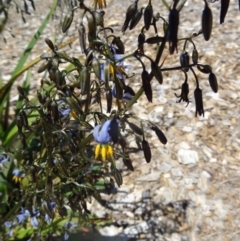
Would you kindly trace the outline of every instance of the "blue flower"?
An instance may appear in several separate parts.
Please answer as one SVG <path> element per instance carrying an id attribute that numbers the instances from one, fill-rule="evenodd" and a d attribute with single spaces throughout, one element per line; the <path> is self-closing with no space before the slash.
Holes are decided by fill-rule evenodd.
<path id="1" fill-rule="evenodd" d="M 7 154 L 0 154 L 0 168 L 1 170 L 4 166 L 4 164 L 8 162 L 10 158 L 9 157 Z"/>
<path id="2" fill-rule="evenodd" d="M 14 227 L 13 222 L 7 221 L 3 223 L 5 224 L 4 225 L 7 230 L 7 235 L 10 237 L 14 236 L 13 235 Z"/>
<path id="3" fill-rule="evenodd" d="M 112 120 L 108 120 L 103 124 L 101 124 L 94 127 L 93 134 L 95 141 L 96 141 L 101 144 L 110 142 L 112 140 L 110 135 L 109 133 L 110 129 L 110 125 Z"/>
<path id="4" fill-rule="evenodd" d="M 40 214 L 39 210 L 35 210 L 34 206 L 33 208 L 32 206 L 32 210 L 30 214 L 29 210 L 25 209 L 26 208 L 21 207 L 21 213 L 18 215 L 17 216 L 18 222 L 21 223 L 26 222 L 24 221 L 28 219 L 29 217 L 30 219 L 30 223 L 33 227 L 37 227 L 38 226 L 38 222 L 37 217 L 41 216 L 40 215 Z"/>
<path id="5" fill-rule="evenodd" d="M 19 170 L 20 169 L 16 169 L 12 172 L 13 176 L 13 179 L 16 183 L 21 182 L 22 178 L 25 176 L 24 172 Z"/>
<path id="6" fill-rule="evenodd" d="M 52 223 L 54 216 L 54 215 L 57 205 L 56 203 L 52 201 L 48 201 L 47 203 L 47 207 L 50 213 L 51 217 L 46 213 L 45 216 L 45 220 L 48 224 Z"/>
<path id="7" fill-rule="evenodd" d="M 68 240 L 69 236 L 69 231 L 70 231 L 76 227 L 77 227 L 77 223 L 75 222 L 66 222 L 64 225 L 64 226 L 66 230 L 64 234 L 64 239 L 65 241 Z"/>

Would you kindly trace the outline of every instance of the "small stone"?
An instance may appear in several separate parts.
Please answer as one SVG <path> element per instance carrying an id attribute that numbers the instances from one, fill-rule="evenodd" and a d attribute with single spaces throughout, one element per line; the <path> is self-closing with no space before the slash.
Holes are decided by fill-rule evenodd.
<path id="1" fill-rule="evenodd" d="M 179 168 L 173 168 L 171 171 L 172 175 L 176 177 L 182 177 L 183 175 L 182 170 Z"/>
<path id="2" fill-rule="evenodd" d="M 192 150 L 188 150 L 180 149 L 178 152 L 178 159 L 179 163 L 186 165 L 191 164 L 196 164 L 199 160 L 199 158 L 197 152 Z"/>
<path id="3" fill-rule="evenodd" d="M 138 178 L 137 177 L 136 181 L 141 182 L 147 182 L 156 181 L 160 179 L 162 172 L 158 171 L 159 172 L 154 172 Z"/>

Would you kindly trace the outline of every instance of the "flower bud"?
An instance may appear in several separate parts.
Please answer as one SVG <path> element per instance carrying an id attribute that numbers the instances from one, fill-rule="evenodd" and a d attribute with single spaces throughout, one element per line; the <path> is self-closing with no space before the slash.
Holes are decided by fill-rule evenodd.
<path id="1" fill-rule="evenodd" d="M 126 17 L 123 25 L 121 31 L 124 33 L 128 27 L 129 23 L 136 13 L 138 8 L 137 4 L 139 0 L 136 0 L 134 3 L 129 6 L 126 13 Z"/>
<path id="2" fill-rule="evenodd" d="M 142 14 L 143 8 L 139 8 L 141 9 L 138 9 L 136 13 L 133 17 L 130 22 L 129 29 L 132 30 L 139 22 L 142 16 Z"/>
<path id="3" fill-rule="evenodd" d="M 184 49 L 180 56 L 180 63 L 182 67 L 190 65 L 189 64 L 189 56 L 188 51 L 187 53 Z M 189 68 L 190 67 L 186 67 L 182 69 L 183 71 L 188 72 Z"/>
<path id="4" fill-rule="evenodd" d="M 125 52 L 125 47 L 123 43 L 120 38 L 121 37 L 114 37 L 112 44 L 115 44 L 116 45 L 118 49 L 120 54 L 124 54 Z"/>
<path id="5" fill-rule="evenodd" d="M 80 46 L 82 53 L 85 53 L 86 51 L 86 32 L 85 27 L 81 22 L 80 25 L 78 27 L 79 40 Z"/>
<path id="6" fill-rule="evenodd" d="M 138 37 L 138 51 L 142 54 L 144 54 L 144 50 L 143 46 L 145 41 L 145 37 L 144 33 L 141 32 Z"/>
<path id="7" fill-rule="evenodd" d="M 142 129 L 133 123 L 128 121 L 127 122 L 129 126 L 135 133 L 139 135 L 143 135 L 143 133 Z"/>
<path id="8" fill-rule="evenodd" d="M 147 39 L 146 40 L 145 42 L 149 44 L 156 44 L 162 42 L 164 38 L 159 36 L 154 36 L 156 37 L 151 37 Z"/>
<path id="9" fill-rule="evenodd" d="M 74 11 L 71 11 L 65 16 L 62 27 L 62 32 L 65 33 L 70 27 L 73 20 L 74 15 Z"/>
<path id="10" fill-rule="evenodd" d="M 228 10 L 230 0 L 221 0 L 221 4 L 220 15 L 220 24 L 221 24 L 223 23 Z"/>
<path id="11" fill-rule="evenodd" d="M 87 93 L 89 91 L 90 85 L 90 74 L 87 67 L 85 67 L 81 70 L 80 75 L 80 82 L 81 94 L 83 94 L 83 95 Z"/>
<path id="12" fill-rule="evenodd" d="M 179 13 L 175 6 L 170 10 L 169 17 L 169 21 L 168 30 L 167 39 L 169 42 L 169 48 L 170 54 L 173 54 L 176 48 L 177 51 L 178 34 L 179 17 Z"/>
<path id="13" fill-rule="evenodd" d="M 218 91 L 218 84 L 217 79 L 215 74 L 211 72 L 209 75 L 209 82 L 210 86 L 213 91 L 213 92 L 217 93 Z"/>
<path id="14" fill-rule="evenodd" d="M 149 0 L 149 2 L 146 8 L 145 7 L 144 16 L 144 22 L 145 28 L 147 31 L 150 27 L 152 21 L 153 15 L 153 9 L 151 4 L 151 0 Z"/>
<path id="15" fill-rule="evenodd" d="M 210 65 L 197 65 L 198 70 L 205 74 L 210 74 L 212 71 L 212 69 Z"/>
<path id="16" fill-rule="evenodd" d="M 152 126 L 151 128 L 156 134 L 160 142 L 165 145 L 167 143 L 167 139 L 162 131 L 156 126 Z"/>
<path id="17" fill-rule="evenodd" d="M 198 62 L 198 52 L 194 47 L 192 54 L 192 62 L 195 64 L 199 63 Z"/>
<path id="18" fill-rule="evenodd" d="M 110 113 L 111 112 L 112 104 L 112 91 L 110 90 L 106 90 L 106 94 L 107 106 L 107 113 Z"/>
<path id="19" fill-rule="evenodd" d="M 42 64 L 41 65 L 38 70 L 38 73 L 41 73 L 50 67 L 51 63 L 51 61 L 47 61 L 49 60 L 46 61 Z"/>
<path id="20" fill-rule="evenodd" d="M 51 112 L 52 118 L 54 123 L 58 122 L 59 118 L 59 113 L 57 104 L 54 102 L 52 102 L 51 105 Z"/>
<path id="21" fill-rule="evenodd" d="M 26 93 L 22 87 L 21 86 L 17 86 L 17 89 L 20 95 L 28 102 L 29 100 Z"/>
<path id="22" fill-rule="evenodd" d="M 54 52 L 55 50 L 55 48 L 51 40 L 47 38 L 45 38 L 45 41 L 49 48 Z"/>
<path id="23" fill-rule="evenodd" d="M 101 79 L 101 73 L 100 64 L 97 58 L 95 57 L 93 57 L 92 62 L 92 67 L 94 72 L 98 79 Z"/>
<path id="24" fill-rule="evenodd" d="M 142 147 L 144 154 L 145 159 L 148 164 L 151 160 L 151 150 L 149 146 L 149 143 L 144 139 L 142 142 Z"/>
<path id="25" fill-rule="evenodd" d="M 144 91 L 147 98 L 149 102 L 152 102 L 152 90 L 150 81 L 150 77 L 149 73 L 145 70 L 143 70 L 142 75 L 142 82 Z"/>
<path id="26" fill-rule="evenodd" d="M 119 188 L 123 183 L 123 181 L 121 173 L 118 169 L 116 169 L 113 171 L 113 175 L 118 186 Z"/>
<path id="27" fill-rule="evenodd" d="M 25 111 L 23 110 L 21 110 L 19 114 L 20 116 L 21 114 L 23 125 L 24 127 L 28 129 L 29 127 L 28 123 L 28 119 Z"/>
<path id="28" fill-rule="evenodd" d="M 205 7 L 202 13 L 202 29 L 203 35 L 205 40 L 208 41 L 210 39 L 212 28 L 212 24 L 213 20 L 212 16 L 212 12 L 209 6 L 208 5 L 207 1 L 205 0 Z"/>
<path id="29" fill-rule="evenodd" d="M 202 90 L 198 87 L 197 87 L 194 92 L 194 93 L 196 108 L 195 117 L 196 115 L 196 118 L 198 113 L 200 117 L 202 115 L 204 116 L 203 102 L 202 95 Z"/>

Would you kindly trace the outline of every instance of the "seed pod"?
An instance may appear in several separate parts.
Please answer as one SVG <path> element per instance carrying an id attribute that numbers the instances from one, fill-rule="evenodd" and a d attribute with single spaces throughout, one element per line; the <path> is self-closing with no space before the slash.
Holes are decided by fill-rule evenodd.
<path id="1" fill-rule="evenodd" d="M 142 82 L 144 91 L 147 98 L 149 102 L 152 102 L 152 90 L 150 81 L 150 77 L 149 73 L 145 70 L 143 70 L 142 75 Z"/>
<path id="2" fill-rule="evenodd" d="M 209 75 L 209 82 L 210 86 L 213 91 L 213 92 L 217 93 L 218 91 L 218 84 L 217 79 L 215 74 L 211 72 Z"/>
<path id="3" fill-rule="evenodd" d="M 202 66 L 198 65 L 197 66 L 198 70 L 205 74 L 209 74 L 213 71 L 212 70 L 211 66 L 207 65 L 200 65 Z"/>
<path id="4" fill-rule="evenodd" d="M 133 17 L 130 22 L 129 29 L 132 30 L 139 22 L 142 16 L 142 14 L 143 8 L 139 8 L 141 9 L 138 9 L 136 13 Z"/>
<path id="5" fill-rule="evenodd" d="M 160 84 L 162 84 L 163 80 L 163 78 L 162 73 L 160 69 L 156 63 L 157 62 L 151 61 L 151 69 L 153 74 L 159 83 Z"/>
<path id="6" fill-rule="evenodd" d="M 119 188 L 123 183 L 123 181 L 121 173 L 118 169 L 115 169 L 113 173 L 114 178 Z"/>
<path id="7" fill-rule="evenodd" d="M 198 53 L 196 49 L 194 47 L 192 54 L 192 62 L 195 64 L 199 63 L 198 62 Z"/>
<path id="8" fill-rule="evenodd" d="M 138 6 L 137 5 L 139 0 L 136 0 L 134 3 L 129 6 L 126 13 L 126 17 L 123 25 L 121 30 L 123 34 L 125 32 L 128 27 L 130 21 L 134 16 L 136 13 L 138 9 Z"/>
<path id="9" fill-rule="evenodd" d="M 160 142 L 165 145 L 167 143 L 167 139 L 162 131 L 156 126 L 152 126 L 151 128 L 156 134 Z"/>
<path id="10" fill-rule="evenodd" d="M 107 91 L 106 89 L 106 93 L 107 107 L 107 113 L 110 113 L 111 112 L 112 104 L 112 92 L 109 88 Z"/>
<path id="11" fill-rule="evenodd" d="M 178 9 L 177 11 L 175 4 L 171 10 L 170 9 L 169 17 L 169 21 L 168 30 L 167 39 L 169 42 L 169 50 L 170 54 L 173 54 L 176 48 L 177 51 L 178 36 L 178 32 L 179 18 L 179 14 Z"/>
<path id="12" fill-rule="evenodd" d="M 50 48 L 54 53 L 55 49 L 54 45 L 50 39 L 46 38 L 45 37 L 45 41 L 49 48 Z"/>
<path id="13" fill-rule="evenodd" d="M 195 116 L 196 118 L 198 113 L 200 117 L 202 114 L 204 118 L 203 100 L 202 99 L 202 90 L 198 87 L 197 87 L 194 92 L 194 93 L 196 108 Z"/>
<path id="14" fill-rule="evenodd" d="M 205 7 L 202 13 L 202 29 L 203 35 L 205 40 L 208 41 L 210 39 L 212 28 L 212 24 L 213 20 L 212 16 L 212 12 L 209 6 L 208 5 L 207 1 L 205 0 Z"/>
<path id="15" fill-rule="evenodd" d="M 21 86 L 17 86 L 18 91 L 21 96 L 28 102 L 29 102 L 29 100 L 26 93 L 22 87 Z"/>
<path id="16" fill-rule="evenodd" d="M 74 15 L 74 11 L 71 11 L 65 16 L 62 27 L 62 32 L 65 33 L 70 27 L 73 20 Z"/>
<path id="17" fill-rule="evenodd" d="M 121 37 L 114 37 L 112 44 L 115 44 L 116 45 L 118 49 L 120 54 L 124 54 L 125 52 L 125 48 L 123 43 L 120 38 Z"/>
<path id="18" fill-rule="evenodd" d="M 128 157 L 124 158 L 123 157 L 123 162 L 126 167 L 131 171 L 135 171 L 134 170 L 131 159 Z"/>
<path id="19" fill-rule="evenodd" d="M 110 135 L 112 140 L 115 145 L 118 141 L 119 128 L 118 123 L 116 117 L 114 117 L 110 123 L 109 135 Z"/>
<path id="20" fill-rule="evenodd" d="M 151 4 L 151 0 L 149 0 L 149 2 L 146 8 L 145 7 L 144 16 L 144 22 L 145 28 L 147 31 L 150 27 L 152 21 L 153 15 L 153 9 Z"/>
<path id="21" fill-rule="evenodd" d="M 223 23 L 228 10 L 230 0 L 221 0 L 221 4 L 220 15 L 220 24 L 221 24 Z"/>
<path id="22" fill-rule="evenodd" d="M 151 160 L 151 150 L 149 146 L 149 144 L 145 139 L 143 140 L 142 141 L 142 147 L 144 154 L 145 159 L 148 164 Z"/>
<path id="23" fill-rule="evenodd" d="M 182 67 L 190 65 L 189 64 L 189 56 L 188 51 L 187 53 L 184 49 L 180 56 L 180 63 Z M 186 67 L 182 69 L 183 71 L 188 72 L 189 68 L 190 67 Z"/>
<path id="24" fill-rule="evenodd" d="M 143 133 L 142 129 L 133 123 L 128 121 L 127 122 L 129 126 L 135 133 L 139 135 L 143 135 Z"/>
<path id="25" fill-rule="evenodd" d="M 98 79 L 101 79 L 101 73 L 100 64 L 97 58 L 95 57 L 93 57 L 92 62 L 92 67 L 94 72 Z"/>
<path id="26" fill-rule="evenodd" d="M 80 25 L 78 27 L 79 40 L 80 46 L 82 53 L 85 53 L 86 51 L 86 32 L 85 27 L 81 22 Z"/>
<path id="27" fill-rule="evenodd" d="M 162 42 L 164 38 L 159 36 L 154 36 L 156 37 L 151 37 L 145 40 L 146 43 L 151 44 L 156 44 Z"/>

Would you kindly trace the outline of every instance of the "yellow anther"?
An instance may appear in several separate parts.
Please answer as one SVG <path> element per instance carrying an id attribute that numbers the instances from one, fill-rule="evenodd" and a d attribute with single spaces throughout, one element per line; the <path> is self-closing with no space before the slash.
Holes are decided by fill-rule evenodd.
<path id="1" fill-rule="evenodd" d="M 103 163 L 104 162 L 106 161 L 107 153 L 107 146 L 106 145 L 102 145 L 101 154 Z"/>
<path id="2" fill-rule="evenodd" d="M 109 160 L 113 160 L 114 158 L 113 154 L 113 150 L 112 146 L 109 145 L 107 148 L 107 159 Z"/>
<path id="3" fill-rule="evenodd" d="M 96 144 L 95 151 L 95 161 L 97 159 L 100 154 L 101 147 L 99 143 L 97 146 Z"/>

